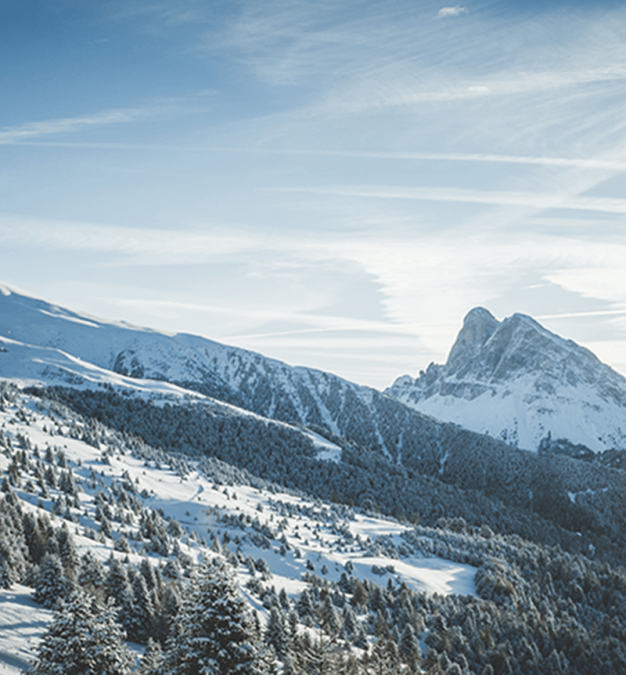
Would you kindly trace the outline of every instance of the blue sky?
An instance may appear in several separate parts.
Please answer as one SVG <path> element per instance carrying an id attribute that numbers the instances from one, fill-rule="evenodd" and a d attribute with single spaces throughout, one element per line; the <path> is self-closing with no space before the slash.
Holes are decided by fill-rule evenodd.
<path id="1" fill-rule="evenodd" d="M 164 1 L 25 0 L 0 5 L 0 281 L 89 313 L 170 331 L 193 332 L 297 364 L 325 369 L 382 388 L 404 373 L 415 374 L 433 361 L 443 362 L 467 310 L 486 305 L 499 319 L 516 312 L 530 313 L 551 329 L 589 347 L 604 361 L 626 374 L 626 8 L 619 2 L 500 2 L 451 4 L 417 0 L 331 2 L 326 0 Z"/>

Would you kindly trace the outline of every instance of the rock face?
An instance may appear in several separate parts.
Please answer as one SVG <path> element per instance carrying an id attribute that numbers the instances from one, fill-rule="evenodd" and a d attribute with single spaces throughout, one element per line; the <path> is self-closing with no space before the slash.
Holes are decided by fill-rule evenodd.
<path id="1" fill-rule="evenodd" d="M 529 316 L 516 314 L 500 322 L 485 308 L 475 308 L 469 312 L 445 365 L 432 364 L 416 378 L 402 376 L 385 393 L 422 412 L 501 439 L 525 449 L 536 450 L 540 444 L 559 439 L 597 452 L 614 448 L 626 450 L 626 379 L 601 362 L 588 350 L 547 330 Z"/>

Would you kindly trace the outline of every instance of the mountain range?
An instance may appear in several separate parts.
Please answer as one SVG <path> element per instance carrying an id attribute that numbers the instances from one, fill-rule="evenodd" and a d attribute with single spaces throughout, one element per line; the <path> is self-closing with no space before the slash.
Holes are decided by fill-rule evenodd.
<path id="1" fill-rule="evenodd" d="M 626 523 L 623 421 L 625 380 L 585 349 L 550 333 L 529 317 L 517 314 L 501 322 L 481 307 L 470 312 L 444 366 L 432 365 L 415 379 L 405 375 L 384 393 L 318 370 L 297 367 L 196 336 L 165 333 L 102 320 L 61 307 L 0 284 L 0 664 L 11 673 L 22 672 L 39 649 L 38 672 L 48 672 L 54 660 L 64 663 L 57 672 L 71 672 L 66 651 L 48 649 L 54 630 L 68 630 L 68 613 L 83 612 L 84 634 L 97 635 L 104 622 L 127 663 L 120 625 L 142 658 L 137 674 L 178 673 L 186 652 L 175 645 L 195 643 L 192 600 L 210 579 L 227 585 L 230 601 L 218 598 L 220 616 L 255 614 L 245 631 L 257 673 L 351 672 L 357 675 L 404 673 L 557 673 L 622 672 L 626 659 Z M 92 598 L 90 617 L 72 594 L 76 590 Z M 69 602 L 55 615 L 50 611 L 59 596 Z"/>
<path id="2" fill-rule="evenodd" d="M 68 310 L 0 285 L 0 342 L 5 355 L 0 361 L 0 376 L 45 384 L 66 384 L 88 387 L 107 383 L 170 395 L 198 393 L 272 419 L 318 427 L 376 449 L 395 459 L 402 455 L 403 443 L 398 429 L 422 415 L 421 424 L 430 425 L 423 415 L 496 438 L 521 449 L 566 448 L 574 455 L 626 449 L 626 378 L 599 361 L 590 351 L 547 330 L 530 317 L 518 313 L 500 322 L 484 307 L 469 311 L 445 365 L 432 364 L 415 378 L 404 374 L 382 393 L 318 370 L 292 366 L 244 349 L 226 346 L 199 336 L 165 333 L 102 320 Z"/>

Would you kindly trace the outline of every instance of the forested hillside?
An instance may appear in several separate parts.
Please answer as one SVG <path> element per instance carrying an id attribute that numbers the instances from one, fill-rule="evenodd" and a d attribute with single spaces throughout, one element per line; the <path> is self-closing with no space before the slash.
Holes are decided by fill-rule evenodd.
<path id="1" fill-rule="evenodd" d="M 181 406 L 159 405 L 110 391 L 90 392 L 56 388 L 35 393 L 61 401 L 80 413 L 118 430 L 137 435 L 152 445 L 197 456 L 213 456 L 278 484 L 302 490 L 321 498 L 371 508 L 396 517 L 422 520 L 432 526 L 441 517 L 462 517 L 471 525 L 487 524 L 498 532 L 516 533 L 532 541 L 559 545 L 570 552 L 591 552 L 615 563 L 621 562 L 626 545 L 626 475 L 620 471 L 558 455 L 520 451 L 487 437 L 418 416 L 421 427 L 401 427 L 404 451 L 401 462 L 391 460 L 376 446 L 372 448 L 328 433 L 328 437 L 343 448 L 341 463 L 317 461 L 315 447 L 308 437 L 287 426 L 254 416 L 245 416 L 201 404 Z"/>
<path id="2" fill-rule="evenodd" d="M 337 501 L 324 502 L 315 495 L 336 471 L 359 469 L 344 456 L 368 453 L 364 448 L 345 448 L 342 463 L 315 460 L 313 447 L 296 446 L 291 454 L 300 457 L 303 479 L 294 493 L 269 480 L 269 466 L 282 461 L 288 467 L 291 436 L 269 424 L 267 436 L 221 419 L 208 424 L 199 410 L 185 415 L 183 409 L 159 407 L 109 393 L 76 396 L 105 415 L 158 435 L 157 419 L 169 431 L 155 449 L 138 435 L 72 410 L 72 392 L 55 391 L 55 398 L 27 396 L 10 387 L 3 389 L 0 410 L 0 466 L 4 475 L 0 504 L 1 586 L 17 588 L 32 587 L 35 601 L 57 610 L 34 655 L 34 673 L 69 672 L 71 663 L 89 673 L 96 663 L 110 673 L 197 673 L 209 665 L 221 672 L 263 673 L 446 674 L 623 672 L 626 667 L 626 571 L 596 558 L 590 550 L 569 554 L 567 532 L 529 514 L 527 524 L 542 527 L 561 544 L 551 545 L 494 530 L 486 520 L 478 527 L 458 515 L 473 502 L 465 491 L 431 478 L 415 484 L 415 493 L 431 486 L 430 497 L 438 493 L 441 512 L 426 514 L 421 524 L 375 516 L 371 502 L 366 513 Z M 377 452 L 368 451 L 374 460 L 355 479 L 361 481 L 391 467 Z M 127 637 L 143 645 L 139 661 L 126 647 Z M 219 448 L 237 460 L 239 468 L 217 457 Z M 273 448 L 267 465 L 255 455 Z M 473 504 L 490 513 L 485 496 Z M 206 444 L 196 442 L 205 433 Z"/>

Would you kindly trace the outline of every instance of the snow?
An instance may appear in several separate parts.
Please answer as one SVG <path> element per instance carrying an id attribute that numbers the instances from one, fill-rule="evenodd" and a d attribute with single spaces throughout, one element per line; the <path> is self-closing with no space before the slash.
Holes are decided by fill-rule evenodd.
<path id="1" fill-rule="evenodd" d="M 492 384 L 493 391 L 487 391 L 471 400 L 436 394 L 415 404 L 402 397 L 403 402 L 421 412 L 441 420 L 454 423 L 464 428 L 504 440 L 521 449 L 536 451 L 540 442 L 550 432 L 553 439 L 565 438 L 574 443 L 579 443 L 596 452 L 616 447 L 626 448 L 626 410 L 614 401 L 604 399 L 591 389 L 576 387 L 564 383 L 559 386 L 555 393 L 544 393 L 535 390 L 533 377 L 529 375 L 504 384 Z"/>
<path id="2" fill-rule="evenodd" d="M 319 460 L 337 463 L 341 462 L 341 455 L 342 451 L 341 447 L 318 434 L 307 430 L 306 435 L 310 437 L 318 451 L 315 457 Z"/>
<path id="3" fill-rule="evenodd" d="M 331 506 L 283 493 L 269 493 L 247 485 L 219 486 L 196 469 L 183 479 L 171 470 L 147 465 L 144 461 L 126 454 L 115 454 L 103 465 L 100 451 L 80 440 L 63 436 L 50 436 L 50 419 L 30 405 L 31 418 L 28 422 L 20 421 L 9 407 L 0 413 L 0 425 L 4 425 L 4 432 L 15 441 L 18 434 L 28 437 L 41 451 L 50 445 L 62 449 L 75 474 L 83 479 L 82 506 L 79 525 L 70 525 L 80 555 L 89 549 L 104 562 L 110 553 L 110 544 L 99 543 L 83 535 L 83 527 L 97 528 L 92 516 L 85 518 L 84 509 L 94 511 L 93 494 L 99 490 L 88 489 L 88 478 L 92 470 L 107 483 L 127 475 L 139 491 L 146 491 L 145 506 L 162 510 L 165 517 L 177 520 L 185 529 L 209 540 L 227 531 L 231 539 L 243 534 L 241 529 L 226 526 L 216 518 L 216 513 L 249 516 L 284 536 L 289 548 L 282 556 L 276 539 L 270 540 L 270 548 L 260 548 L 249 541 L 241 542 L 243 556 L 264 557 L 277 590 L 284 588 L 291 595 L 301 592 L 307 585 L 300 579 L 310 565 L 320 574 L 331 580 L 338 580 L 349 561 L 353 564 L 355 576 L 384 584 L 389 576 L 417 591 L 444 594 L 455 593 L 466 594 L 475 592 L 474 582 L 475 568 L 442 559 L 414 556 L 392 559 L 383 554 L 373 555 L 358 542 L 374 543 L 382 536 L 399 547 L 403 543 L 402 534 L 413 527 L 390 519 L 357 513 L 351 519 L 337 521 Z M 183 535 L 185 552 L 198 561 L 200 555 L 212 554 L 188 537 Z M 341 448 L 315 434 L 314 440 L 323 452 L 337 453 Z M 35 509 L 38 497 L 18 490 L 26 508 Z M 352 543 L 348 544 L 333 526 L 336 521 L 351 535 Z M 242 588 L 251 576 L 246 567 L 241 567 L 238 572 Z M 137 552 L 131 552 L 130 559 L 137 562 L 141 559 Z M 375 572 L 391 566 L 393 570 L 381 575 Z M 8 460 L 0 456 L 0 463 L 4 469 Z M 292 515 L 285 512 L 288 507 L 295 507 Z M 47 510 L 51 503 L 43 502 Z"/>
<path id="4" fill-rule="evenodd" d="M 545 329 L 531 318 L 517 314 L 499 323 L 485 310 L 471 310 L 444 366 L 432 366 L 416 379 L 403 375 L 385 392 L 412 408 L 441 420 L 500 439 L 522 449 L 536 451 L 541 441 L 550 434 L 553 440 L 565 439 L 574 444 L 582 444 L 596 453 L 610 449 L 626 449 L 626 378 L 599 361 L 590 351 Z"/>
<path id="5" fill-rule="evenodd" d="M 94 497 L 101 487 L 90 487 L 92 471 L 104 485 L 128 476 L 142 496 L 143 504 L 180 523 L 185 531 L 180 541 L 181 550 L 195 562 L 215 554 L 199 541 L 230 538 L 229 548 L 234 552 L 238 536 L 243 557 L 264 558 L 270 571 L 265 582 L 294 596 L 309 585 L 303 578 L 311 570 L 324 579 L 338 580 L 349 562 L 356 577 L 384 585 L 390 579 L 421 592 L 442 594 L 474 594 L 475 568 L 440 558 L 404 554 L 393 559 L 379 538 L 399 549 L 410 526 L 393 520 L 356 513 L 345 519 L 338 516 L 334 506 L 280 492 L 263 491 L 246 485 L 218 486 L 190 459 L 191 473 L 182 478 L 174 472 L 120 452 L 109 452 L 107 462 L 103 464 L 102 451 L 66 434 L 70 421 L 53 419 L 32 398 L 22 395 L 17 405 L 6 405 L 0 412 L 0 427 L 16 446 L 18 434 L 29 439 L 32 447 L 62 449 L 76 476 L 82 478 L 81 509 L 71 508 L 76 523 L 67 523 L 80 555 L 89 550 L 103 562 L 111 555 L 113 541 L 92 539 L 97 524 Z M 0 377 L 22 386 L 30 384 L 69 384 L 77 388 L 111 387 L 153 400 L 157 406 L 172 401 L 228 408 L 232 414 L 256 415 L 164 381 L 126 377 L 111 370 L 115 355 L 141 345 L 143 362 L 154 369 L 167 368 L 168 378 L 184 380 L 205 363 L 232 383 L 244 376 L 247 368 L 261 358 L 253 376 L 264 377 L 267 368 L 277 368 L 273 375 L 298 401 L 298 393 L 284 364 L 192 336 L 172 336 L 119 324 L 101 322 L 13 292 L 0 284 Z M 17 586 L 0 594 L 0 672 L 17 673 L 34 657 L 38 640 L 53 614 L 32 603 L 29 589 Z M 318 461 L 340 463 L 342 448 L 316 432 L 300 429 L 313 443 Z M 329 386 L 328 375 L 305 369 L 294 369 L 316 399 L 326 422 L 332 421 L 318 392 Z M 115 539 L 124 531 L 131 547 L 128 559 L 138 564 L 144 543 L 129 536 L 139 532 L 138 520 L 123 525 L 112 523 Z M 256 532 L 250 524 L 240 528 L 224 524 L 223 515 L 240 516 L 271 529 L 274 535 L 261 545 L 250 535 Z M 38 510 L 38 501 L 48 513 L 58 492 L 52 488 L 49 500 L 27 492 L 23 487 L 15 490 L 25 510 Z M 241 589 L 263 617 L 265 610 L 246 585 L 253 575 L 244 564 L 236 568 Z M 26 406 L 30 413 L 28 422 L 17 415 L 18 404 Z M 0 469 L 6 469 L 8 460 L 0 453 Z M 165 560 L 150 552 L 152 565 Z M 359 394 L 367 404 L 372 395 L 362 390 Z M 58 517 L 53 521 L 56 528 L 67 522 Z M 116 557 L 125 557 L 126 553 L 113 552 Z M 65 432 L 56 431 L 60 423 Z"/>
<path id="6" fill-rule="evenodd" d="M 32 589 L 16 584 L 10 589 L 0 589 L 0 675 L 20 673 L 30 666 L 44 630 L 52 619 L 54 613 L 36 604 L 31 597 Z"/>

